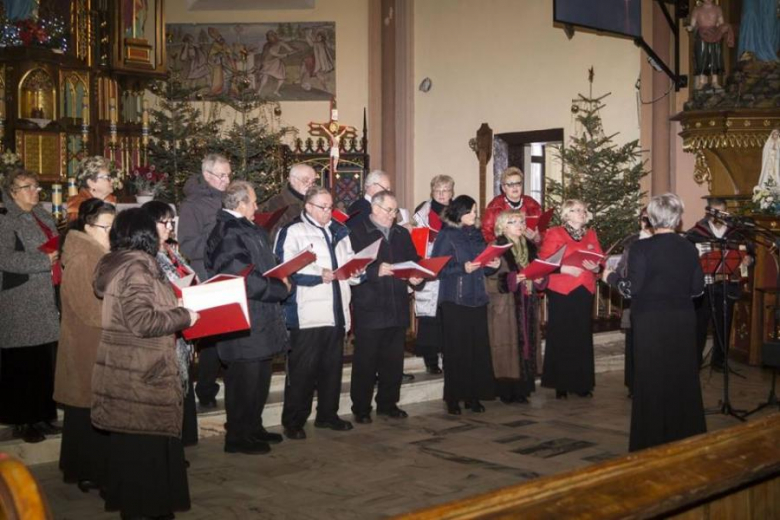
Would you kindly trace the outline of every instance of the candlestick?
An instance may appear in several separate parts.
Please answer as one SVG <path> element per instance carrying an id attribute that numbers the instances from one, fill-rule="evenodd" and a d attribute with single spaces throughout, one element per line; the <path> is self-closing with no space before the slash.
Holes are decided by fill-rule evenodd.
<path id="1" fill-rule="evenodd" d="M 109 121 L 113 124 L 115 124 L 117 120 L 116 119 L 116 104 L 115 99 L 111 98 L 109 101 Z"/>
<path id="2" fill-rule="evenodd" d="M 62 206 L 62 184 L 52 184 L 52 206 Z"/>
<path id="3" fill-rule="evenodd" d="M 83 102 L 82 109 L 82 126 L 87 127 L 88 127 L 90 123 L 89 104 L 86 98 L 85 98 Z"/>
<path id="4" fill-rule="evenodd" d="M 144 100 L 142 104 L 142 124 L 148 126 L 149 122 L 149 104 L 147 100 Z"/>
<path id="5" fill-rule="evenodd" d="M 78 195 L 78 190 L 76 182 L 76 178 L 72 177 L 67 178 L 68 193 L 68 197 L 72 197 Z"/>

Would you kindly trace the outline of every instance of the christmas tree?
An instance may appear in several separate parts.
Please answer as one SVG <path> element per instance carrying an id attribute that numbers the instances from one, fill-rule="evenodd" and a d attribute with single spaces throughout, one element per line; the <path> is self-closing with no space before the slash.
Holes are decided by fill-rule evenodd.
<path id="1" fill-rule="evenodd" d="M 557 147 L 555 153 L 563 165 L 563 182 L 547 178 L 546 202 L 549 207 L 560 207 L 565 199 L 578 199 L 584 201 L 593 217 L 590 224 L 595 230 L 604 249 L 618 242 L 627 235 L 638 232 L 638 217 L 645 192 L 641 191 L 640 181 L 647 173 L 638 140 L 619 145 L 613 139 L 619 134 L 605 135 L 599 111 L 604 108 L 603 101 L 609 94 L 594 98 L 592 94 L 593 69 L 590 69 L 590 93 L 587 97 L 581 94 L 572 106 L 572 112 L 576 114 L 576 121 L 583 129 L 579 135 L 571 137 L 568 147 Z"/>

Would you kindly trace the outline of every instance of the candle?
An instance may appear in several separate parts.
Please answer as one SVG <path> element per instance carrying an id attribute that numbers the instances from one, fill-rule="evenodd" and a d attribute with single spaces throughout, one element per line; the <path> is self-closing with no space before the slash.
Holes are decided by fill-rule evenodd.
<path id="1" fill-rule="evenodd" d="M 109 101 L 109 121 L 112 123 L 116 123 L 116 106 L 115 99 L 111 98 Z"/>
<path id="2" fill-rule="evenodd" d="M 52 184 L 52 206 L 62 206 L 62 184 Z"/>
<path id="3" fill-rule="evenodd" d="M 147 100 L 144 100 L 142 104 L 143 108 L 142 113 L 142 123 L 145 127 L 149 125 L 149 104 Z"/>
<path id="4" fill-rule="evenodd" d="M 77 195 L 78 194 L 78 190 L 76 182 L 76 178 L 72 177 L 67 178 L 68 193 L 68 197 L 72 197 Z"/>
<path id="5" fill-rule="evenodd" d="M 84 99 L 82 109 L 82 125 L 88 127 L 90 123 L 89 105 L 88 101 L 85 97 Z"/>

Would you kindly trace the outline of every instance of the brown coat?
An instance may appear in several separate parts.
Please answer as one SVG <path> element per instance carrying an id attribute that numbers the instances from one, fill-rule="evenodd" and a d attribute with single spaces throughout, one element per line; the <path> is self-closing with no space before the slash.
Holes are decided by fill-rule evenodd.
<path id="1" fill-rule="evenodd" d="M 95 269 L 100 259 L 109 251 L 84 232 L 73 230 L 67 234 L 62 253 L 63 278 L 60 290 L 62 311 L 61 331 L 57 353 L 54 393 L 54 400 L 65 405 L 89 409 L 92 399 L 91 384 L 93 368 L 101 335 L 101 319 L 102 301 L 95 296 L 92 284 Z"/>
<path id="2" fill-rule="evenodd" d="M 189 312 L 178 306 L 175 294 L 160 269 L 155 258 L 144 252 L 123 250 L 109 253 L 98 264 L 93 285 L 97 296 L 103 298 L 102 317 L 102 333 L 92 379 L 92 422 L 96 427 L 110 431 L 139 434 L 149 434 L 181 437 L 183 391 L 178 367 L 174 333 L 189 326 Z"/>
<path id="3" fill-rule="evenodd" d="M 84 201 L 94 198 L 88 189 L 83 188 L 79 190 L 78 194 L 68 198 L 66 202 L 66 209 L 68 222 L 72 222 L 78 219 L 78 214 L 80 206 Z M 111 194 L 106 197 L 104 201 L 115 205 L 117 204 L 117 199 L 115 195 Z"/>
<path id="4" fill-rule="evenodd" d="M 304 204 L 302 196 L 293 192 L 292 187 L 288 184 L 277 194 L 272 197 L 262 204 L 261 212 L 272 212 L 287 206 L 287 209 L 278 221 L 269 232 L 271 242 L 275 244 L 276 236 L 279 230 L 302 213 Z"/>
<path id="5" fill-rule="evenodd" d="M 495 275 L 486 277 L 486 289 L 490 299 L 488 306 L 488 327 L 492 359 L 495 377 L 499 379 L 503 378 L 514 379 L 520 379 L 520 354 L 518 346 L 518 323 L 516 307 L 515 294 L 511 292 L 501 292 L 499 288 L 501 275 L 510 272 L 506 259 L 502 257 L 499 269 Z"/>

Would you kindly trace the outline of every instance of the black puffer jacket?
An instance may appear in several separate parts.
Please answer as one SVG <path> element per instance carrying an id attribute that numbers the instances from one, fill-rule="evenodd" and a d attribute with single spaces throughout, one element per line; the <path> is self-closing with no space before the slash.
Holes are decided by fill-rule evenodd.
<path id="1" fill-rule="evenodd" d="M 191 176 L 184 185 L 184 192 L 185 198 L 180 207 L 177 235 L 181 251 L 187 258 L 202 282 L 208 277 L 204 265 L 204 260 L 206 241 L 216 222 L 216 217 L 222 206 L 222 192 L 208 184 L 202 174 L 198 173 Z"/>
<path id="2" fill-rule="evenodd" d="M 266 359 L 285 351 L 288 345 L 287 332 L 280 302 L 288 297 L 286 286 L 279 279 L 267 278 L 261 275 L 276 265 L 267 232 L 244 218 L 239 218 L 225 211 L 220 211 L 216 218 L 216 224 L 209 237 L 206 246 L 205 268 L 209 276 L 220 274 L 236 274 L 252 263 L 255 269 L 247 276 L 246 283 L 251 330 L 219 336 L 218 350 L 220 357 L 227 362 L 241 360 Z"/>

